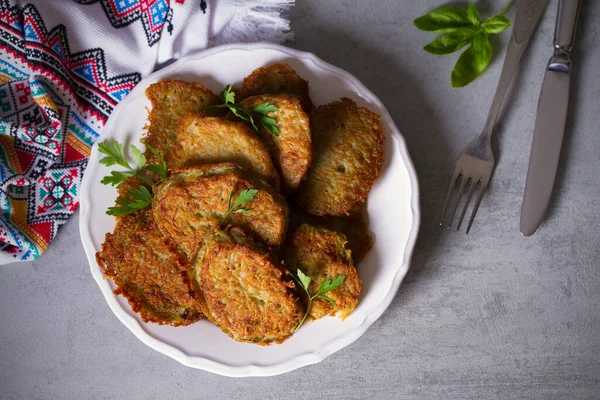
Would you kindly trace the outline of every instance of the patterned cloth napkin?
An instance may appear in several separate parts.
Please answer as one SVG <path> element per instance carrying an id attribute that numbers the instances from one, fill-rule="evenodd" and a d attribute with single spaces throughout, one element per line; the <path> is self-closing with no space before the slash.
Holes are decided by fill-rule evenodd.
<path id="1" fill-rule="evenodd" d="M 77 210 L 80 185 L 92 145 L 100 136 L 107 119 L 119 101 L 123 99 L 143 77 L 173 60 L 213 45 L 232 42 L 271 41 L 280 43 L 290 38 L 289 22 L 282 14 L 293 5 L 294 0 L 33 0 L 28 1 L 0 0 L 0 264 L 36 259 L 45 251 L 60 227 Z"/>

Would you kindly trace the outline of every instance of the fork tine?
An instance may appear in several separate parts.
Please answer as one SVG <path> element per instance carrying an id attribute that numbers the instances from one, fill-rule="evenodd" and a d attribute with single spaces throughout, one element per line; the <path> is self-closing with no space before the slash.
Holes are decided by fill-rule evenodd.
<path id="1" fill-rule="evenodd" d="M 443 211 L 440 222 L 440 225 L 444 225 L 444 220 L 446 215 L 447 209 L 448 204 L 458 179 L 462 172 L 459 168 L 458 165 L 454 173 L 447 195 L 443 209 Z"/>
<path id="2" fill-rule="evenodd" d="M 467 227 L 466 234 L 468 234 L 470 230 L 474 220 L 476 214 L 480 205 L 484 194 L 486 189 L 489 182 L 489 180 L 485 182 L 482 181 L 480 187 L 476 202 L 474 207 Z"/>
<path id="3" fill-rule="evenodd" d="M 469 205 L 475 188 L 479 182 L 480 180 L 478 179 L 476 180 L 472 178 L 469 180 L 471 181 L 467 198 L 458 221 L 456 231 L 459 231 L 465 216 L 467 210 Z"/>
<path id="4" fill-rule="evenodd" d="M 470 178 L 470 176 L 465 176 L 467 175 L 462 174 L 462 178 L 460 186 L 458 192 L 458 196 L 455 203 L 450 219 L 448 225 L 448 229 L 451 226 L 458 207 L 464 191 L 464 188 L 467 182 Z"/>

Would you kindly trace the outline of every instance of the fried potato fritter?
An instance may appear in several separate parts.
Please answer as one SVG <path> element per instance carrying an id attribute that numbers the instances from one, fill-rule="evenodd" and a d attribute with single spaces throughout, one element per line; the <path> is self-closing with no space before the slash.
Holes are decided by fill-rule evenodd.
<path id="1" fill-rule="evenodd" d="M 308 82 L 300 77 L 292 67 L 286 63 L 277 63 L 268 66 L 255 69 L 250 75 L 244 78 L 241 89 L 238 89 L 238 101 L 252 96 L 264 94 L 290 94 L 299 98 L 303 109 L 309 113 L 313 106 L 309 94 Z"/>
<path id="2" fill-rule="evenodd" d="M 272 161 L 269 153 L 262 141 L 242 123 L 213 117 L 205 117 L 197 113 L 188 113 L 181 118 L 177 131 L 177 142 L 170 154 L 165 154 L 166 163 L 172 168 L 184 167 L 193 165 L 226 162 L 233 162 L 255 173 L 262 179 L 277 189 L 279 188 L 279 176 Z"/>
<path id="3" fill-rule="evenodd" d="M 220 98 L 198 82 L 187 82 L 170 79 L 166 79 L 153 83 L 147 87 L 145 93 L 152 106 L 148 116 L 147 135 L 141 139 L 143 143 L 153 146 L 164 156 L 170 154 L 177 140 L 176 129 L 180 118 L 187 112 L 194 111 L 213 116 L 224 115 L 225 110 L 217 108 L 205 108 L 220 104 Z M 145 154 L 150 163 L 155 163 L 155 156 L 147 149 Z"/>
<path id="4" fill-rule="evenodd" d="M 285 200 L 264 182 L 262 182 L 233 163 L 212 164 L 173 170 L 169 178 L 156 187 L 152 206 L 154 215 L 161 230 L 176 243 L 188 258 L 192 257 L 200 244 L 204 235 L 209 231 L 228 225 L 237 226 L 273 247 L 279 247 L 283 242 L 287 228 L 289 211 Z M 250 209 L 245 212 L 233 212 L 227 215 L 229 195 L 233 192 L 232 205 L 244 189 L 258 189 L 256 196 L 243 206 Z"/>
<path id="5" fill-rule="evenodd" d="M 292 293 L 295 284 L 285 277 L 282 271 L 274 265 L 268 253 L 255 248 L 245 238 L 241 231 L 234 229 L 229 233 L 217 230 L 212 231 L 205 236 L 203 244 L 189 270 L 191 285 L 203 302 L 206 316 L 229 336 L 238 341 L 266 345 L 273 342 L 280 343 L 292 335 L 301 317 L 301 307 Z"/>
<path id="6" fill-rule="evenodd" d="M 263 127 L 259 127 L 259 136 L 270 152 L 273 160 L 281 176 L 281 184 L 283 193 L 291 193 L 297 189 L 307 172 L 312 160 L 312 149 L 309 118 L 303 110 L 297 97 L 289 95 L 258 95 L 247 98 L 240 103 L 247 108 L 252 108 L 268 101 L 279 109 L 268 116 L 276 120 L 276 125 L 279 131 L 279 136 L 276 136 Z"/>
<path id="7" fill-rule="evenodd" d="M 317 107 L 311 115 L 311 131 L 313 138 L 313 162 L 305 181 L 297 193 L 296 201 L 299 206 L 315 215 L 348 215 L 354 205 L 364 202 L 375 181 L 379 177 L 383 163 L 383 137 L 379 115 L 357 105 L 347 97 L 329 104 Z"/>
<path id="8" fill-rule="evenodd" d="M 326 294 L 336 302 L 336 306 L 323 299 L 317 297 L 313 301 L 312 306 L 309 312 L 309 317 L 314 320 L 329 315 L 334 316 L 338 314 L 343 320 L 353 312 L 357 304 L 361 289 L 361 281 L 356 270 L 349 250 L 345 248 L 346 238 L 343 234 L 307 224 L 303 224 L 294 231 L 289 237 L 283 252 L 284 262 L 289 271 L 301 270 L 312 279 L 309 288 L 310 293 L 316 293 L 323 281 L 344 275 L 345 281 L 336 289 Z"/>
<path id="9" fill-rule="evenodd" d="M 290 229 L 292 230 L 305 223 L 316 227 L 320 227 L 328 229 L 332 231 L 342 233 L 346 237 L 348 241 L 346 245 L 350 250 L 353 261 L 356 266 L 364 259 L 373 246 L 373 241 L 369 231 L 369 226 L 365 214 L 364 207 L 358 207 L 356 206 L 351 209 L 349 216 L 327 216 L 321 217 L 310 214 L 296 207 L 290 207 Z"/>
<path id="10" fill-rule="evenodd" d="M 202 318 L 201 304 L 190 291 L 185 270 L 178 260 L 176 253 L 166 242 L 165 238 L 155 225 L 149 208 L 131 214 L 119 217 L 113 233 L 107 233 L 101 251 L 96 254 L 96 259 L 106 278 L 112 279 L 116 285 L 115 294 L 125 296 L 135 313 L 140 314 L 143 321 L 175 326 L 188 325 Z"/>

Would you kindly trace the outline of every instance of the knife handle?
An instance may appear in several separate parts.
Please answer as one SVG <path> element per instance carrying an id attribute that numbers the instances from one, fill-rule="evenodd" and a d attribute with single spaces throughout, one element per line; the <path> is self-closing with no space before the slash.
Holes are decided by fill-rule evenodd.
<path id="1" fill-rule="evenodd" d="M 518 68 L 519 62 L 540 19 L 549 1 L 550 0 L 519 0 L 517 3 L 517 10 L 512 34 L 507 49 L 502 70 L 496 91 L 491 105 L 483 132 L 491 140 L 493 129 L 500 111 L 503 100 L 508 90 L 511 80 Z"/>
<path id="2" fill-rule="evenodd" d="M 519 44 L 530 39 L 546 7 L 548 0 L 519 0 L 517 4 L 517 9 L 513 31 L 513 35 L 516 43 Z"/>
<path id="3" fill-rule="evenodd" d="M 559 1 L 554 41 L 554 54 L 551 59 L 547 69 L 569 73 L 571 68 L 570 54 L 574 39 L 578 16 L 580 8 L 581 0 L 561 0 Z"/>

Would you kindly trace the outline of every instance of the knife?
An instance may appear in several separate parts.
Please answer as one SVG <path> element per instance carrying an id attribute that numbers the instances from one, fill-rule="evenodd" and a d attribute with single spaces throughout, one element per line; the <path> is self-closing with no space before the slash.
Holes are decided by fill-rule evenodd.
<path id="1" fill-rule="evenodd" d="M 535 232 L 540 224 L 548 206 L 557 170 L 567 115 L 571 67 L 570 53 L 572 47 L 581 0 L 559 0 L 558 10 L 554 40 L 554 53 L 548 64 L 540 94 L 534 132 L 529 165 L 521 212 L 520 231 L 525 236 L 530 236 Z"/>

